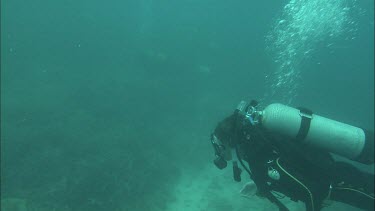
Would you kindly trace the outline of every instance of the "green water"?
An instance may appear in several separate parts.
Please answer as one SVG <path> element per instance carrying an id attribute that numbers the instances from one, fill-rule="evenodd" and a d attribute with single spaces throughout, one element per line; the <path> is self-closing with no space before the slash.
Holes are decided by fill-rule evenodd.
<path id="1" fill-rule="evenodd" d="M 274 27 L 285 15 L 282 10 L 289 1 L 200 1 L 196 0 L 166 1 L 141 0 L 87 1 L 2 0 L 1 8 L 1 197 L 5 203 L 19 203 L 17 210 L 163 210 L 175 197 L 171 191 L 179 181 L 183 169 L 198 170 L 212 162 L 213 152 L 208 139 L 217 122 L 232 112 L 239 100 L 266 99 L 265 103 L 278 100 L 296 106 L 303 105 L 324 116 L 365 128 L 374 128 L 374 59 L 374 24 L 373 1 L 355 1 L 355 12 L 340 17 L 342 30 L 332 37 L 322 36 L 309 32 L 309 44 L 303 52 L 313 49 L 304 60 L 291 68 L 297 76 L 288 81 L 294 89 L 276 89 L 266 77 L 276 77 L 281 66 L 275 61 L 285 48 L 284 43 L 275 49 L 270 49 L 274 44 L 266 38 L 270 35 L 279 36 L 274 30 L 286 34 L 292 30 Z M 331 12 L 345 7 L 337 0 L 338 5 L 309 5 L 316 9 L 324 8 Z M 288 43 L 296 48 L 305 43 L 287 38 Z M 328 15 L 317 23 L 333 24 L 324 22 L 333 17 Z M 279 57 L 288 60 L 301 61 L 299 57 Z M 293 26 L 303 27 L 302 22 L 295 22 Z M 301 15 L 311 24 L 307 16 L 312 14 Z M 310 25 L 305 28 L 311 29 L 318 25 Z M 348 21 L 353 21 L 356 25 L 348 25 Z M 325 32 L 324 24 L 319 30 Z"/>

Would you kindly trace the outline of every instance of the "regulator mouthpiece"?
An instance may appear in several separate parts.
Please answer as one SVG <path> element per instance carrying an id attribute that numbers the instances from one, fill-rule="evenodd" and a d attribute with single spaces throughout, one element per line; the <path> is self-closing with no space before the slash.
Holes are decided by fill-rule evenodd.
<path id="1" fill-rule="evenodd" d="M 227 168 L 227 162 L 223 157 L 219 156 L 218 156 L 214 159 L 213 163 L 214 161 L 215 166 L 221 170 L 225 168 L 226 166 Z"/>

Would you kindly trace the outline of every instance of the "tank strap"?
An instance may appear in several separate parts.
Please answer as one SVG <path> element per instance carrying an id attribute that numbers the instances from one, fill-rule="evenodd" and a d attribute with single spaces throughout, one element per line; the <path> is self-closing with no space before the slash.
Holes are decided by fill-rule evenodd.
<path id="1" fill-rule="evenodd" d="M 297 136 L 296 134 L 296 138 L 299 142 L 300 141 L 304 140 L 307 135 L 309 130 L 312 117 L 313 113 L 311 110 L 305 108 L 299 107 L 298 108 L 300 111 L 300 115 L 302 119 L 301 120 L 301 124 Z"/>

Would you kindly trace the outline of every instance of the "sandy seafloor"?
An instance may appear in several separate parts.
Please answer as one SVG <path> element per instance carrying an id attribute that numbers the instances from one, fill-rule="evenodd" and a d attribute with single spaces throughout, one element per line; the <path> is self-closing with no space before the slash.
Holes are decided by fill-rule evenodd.
<path id="1" fill-rule="evenodd" d="M 278 208 L 267 200 L 256 196 L 249 198 L 241 196 L 240 191 L 244 184 L 250 181 L 244 171 L 242 174 L 242 181 L 238 183 L 233 180 L 232 175 L 232 169 L 228 167 L 223 170 L 219 170 L 213 165 L 208 165 L 199 172 L 186 170 L 183 174 L 179 183 L 175 188 L 174 192 L 175 199 L 168 204 L 166 211 L 247 211 L 251 210 L 262 211 L 267 211 L 278 210 Z M 330 206 L 323 208 L 322 211 L 357 211 L 362 210 L 339 202 L 333 202 Z M 295 202 L 286 197 L 280 200 L 292 211 L 304 211 L 306 206 L 301 202 Z"/>

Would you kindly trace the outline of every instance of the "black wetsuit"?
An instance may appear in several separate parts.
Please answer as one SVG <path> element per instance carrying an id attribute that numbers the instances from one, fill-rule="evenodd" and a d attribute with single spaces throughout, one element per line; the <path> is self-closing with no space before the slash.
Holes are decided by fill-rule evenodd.
<path id="1" fill-rule="evenodd" d="M 240 124 L 233 123 L 239 119 L 232 115 L 219 124 L 214 133 L 220 138 L 226 138 L 230 137 L 232 146 L 237 146 L 239 157 L 247 162 L 251 171 L 251 178 L 257 186 L 258 190 L 258 195 L 265 197 L 278 206 L 280 210 L 288 210 L 278 199 L 272 192 L 275 191 L 281 193 L 295 201 L 301 201 L 305 203 L 307 211 L 317 211 L 321 210 L 324 200 L 327 199 L 338 201 L 358 207 L 365 210 L 374 210 L 374 199 L 373 195 L 374 191 L 374 175 L 362 172 L 350 164 L 334 161 L 330 154 L 301 144 L 292 139 L 275 134 L 270 133 L 260 127 L 254 126 L 239 120 Z M 280 175 L 279 179 L 272 179 L 268 174 L 268 170 L 276 170 Z"/>

